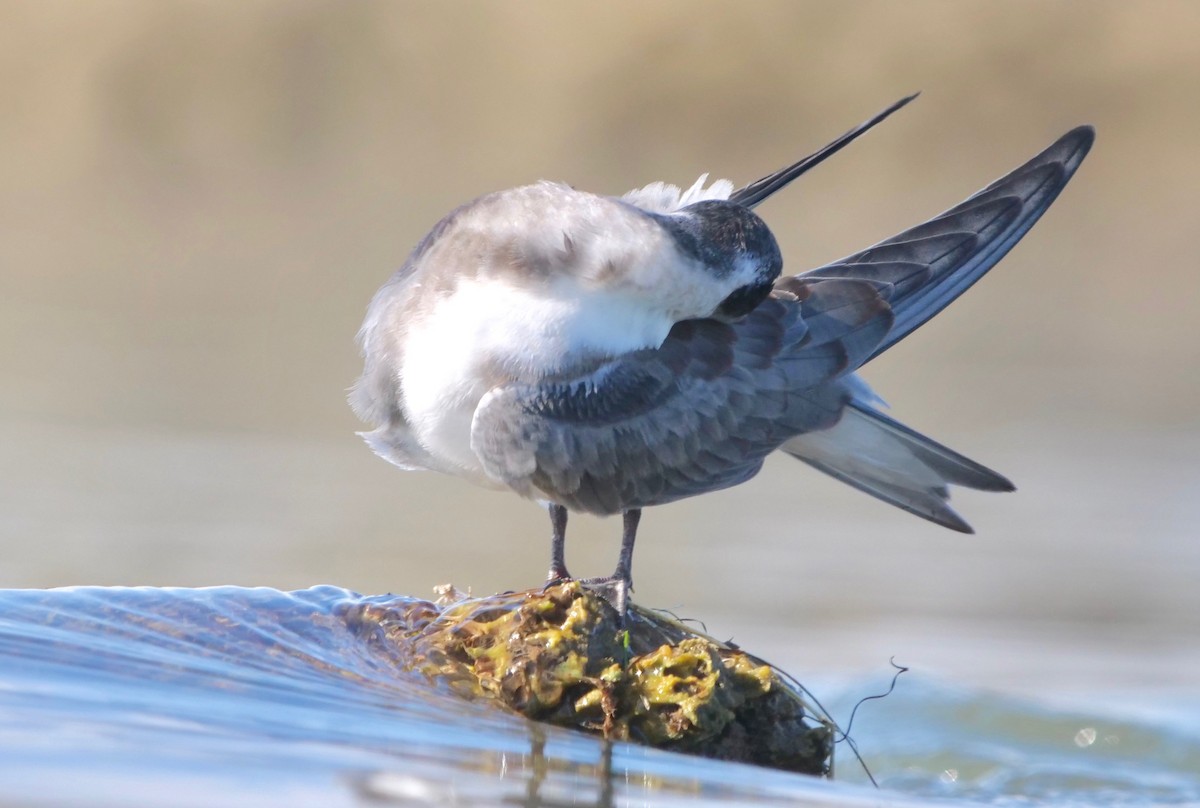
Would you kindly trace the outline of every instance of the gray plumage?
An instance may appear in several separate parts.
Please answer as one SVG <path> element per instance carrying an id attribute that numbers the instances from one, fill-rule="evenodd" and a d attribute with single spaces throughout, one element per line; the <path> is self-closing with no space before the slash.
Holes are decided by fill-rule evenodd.
<path id="1" fill-rule="evenodd" d="M 490 194 L 462 206 L 439 222 L 373 300 L 359 335 L 366 363 L 350 397 L 355 411 L 374 428 L 362 435 L 376 453 L 405 470 L 436 470 L 549 503 L 553 534 L 550 579 L 568 578 L 563 552 L 567 510 L 625 515 L 621 557 L 610 583 L 623 610 L 631 583 L 631 557 L 641 509 L 738 484 L 756 475 L 767 455 L 779 449 L 883 501 L 955 530 L 971 529 L 947 504 L 951 484 L 992 491 L 1013 490 L 1008 479 L 891 419 L 873 406 L 880 401 L 855 371 L 935 315 L 997 263 L 1049 207 L 1091 149 L 1093 129 L 1075 128 L 1032 160 L 943 214 L 861 252 L 801 275 L 781 277 L 782 255 L 770 229 L 753 208 L 908 102 L 908 97 L 802 160 L 737 190 L 724 180 L 683 190 L 657 182 L 614 199 L 547 182 Z"/>
<path id="2" fill-rule="evenodd" d="M 518 490 L 545 496 L 569 509 L 604 514 L 655 505 L 741 483 L 757 473 L 766 455 L 778 448 L 863 491 L 947 527 L 969 532 L 969 526 L 946 505 L 948 483 L 990 491 L 1013 490 L 1010 481 L 900 424 L 855 397 L 859 386 L 849 374 L 933 316 L 999 261 L 1054 200 L 1083 159 L 1094 138 L 1091 128 L 1083 127 L 1069 133 L 1025 165 L 937 217 L 859 253 L 810 272 L 777 281 L 769 298 L 738 323 L 693 319 L 676 324 L 661 347 L 619 356 L 577 374 L 566 373 L 531 384 L 512 384 L 492 390 L 481 402 L 472 427 L 472 443 L 490 474 Z M 831 429 L 842 423 L 848 410 L 865 436 L 908 460 L 907 469 L 872 463 L 869 456 L 838 457 L 798 437 Z"/>

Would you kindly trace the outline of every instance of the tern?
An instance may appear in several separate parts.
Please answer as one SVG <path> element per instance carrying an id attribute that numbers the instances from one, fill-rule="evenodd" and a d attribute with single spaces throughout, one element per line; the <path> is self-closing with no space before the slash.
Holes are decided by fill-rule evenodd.
<path id="1" fill-rule="evenodd" d="M 876 498 L 955 531 L 973 531 L 948 505 L 950 484 L 988 491 L 1014 491 L 1009 479 L 905 426 L 881 411 L 882 401 L 855 372 L 934 316 L 996 264 L 1046 211 L 1080 165 L 1095 139 L 1091 126 L 1073 129 L 1031 160 L 939 216 L 851 256 L 802 274 L 782 276 L 782 252 L 756 206 L 916 97 L 909 96 L 794 164 L 742 187 L 703 176 L 686 191 L 659 181 L 614 198 L 547 181 L 483 196 L 457 208 L 436 224 L 371 301 L 359 337 L 365 369 L 349 395 L 353 410 L 374 428 L 361 434 L 374 452 L 404 470 L 434 470 L 545 503 L 552 525 L 550 582 L 570 579 L 564 555 L 568 511 L 624 516 L 619 562 L 612 576 L 584 581 L 603 588 L 623 616 L 632 586 L 632 555 L 641 509 L 738 485 L 756 476 L 767 456 L 778 449 Z"/>

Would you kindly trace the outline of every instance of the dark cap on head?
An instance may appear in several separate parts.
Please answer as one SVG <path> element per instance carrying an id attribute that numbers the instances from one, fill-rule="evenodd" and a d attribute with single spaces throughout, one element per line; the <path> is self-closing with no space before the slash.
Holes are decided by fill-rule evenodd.
<path id="1" fill-rule="evenodd" d="M 675 239 L 681 251 L 699 262 L 719 277 L 731 276 L 742 262 L 750 262 L 758 268 L 758 280 L 773 281 L 782 271 L 782 256 L 776 240 L 765 222 L 748 208 L 723 200 L 705 200 L 685 207 L 673 214 L 656 217 Z"/>

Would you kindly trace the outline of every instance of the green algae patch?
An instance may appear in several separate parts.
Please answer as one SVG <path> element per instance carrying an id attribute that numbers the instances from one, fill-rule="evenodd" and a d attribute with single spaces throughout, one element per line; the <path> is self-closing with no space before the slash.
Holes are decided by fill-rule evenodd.
<path id="1" fill-rule="evenodd" d="M 831 731 L 798 691 L 769 666 L 736 647 L 712 639 L 663 614 L 631 606 L 624 628 L 608 601 L 574 581 L 541 589 L 469 599 L 457 595 L 439 600 L 363 604 L 350 621 L 385 647 L 401 666 L 467 698 L 492 700 L 528 718 L 661 748 L 811 774 L 829 774 Z"/>

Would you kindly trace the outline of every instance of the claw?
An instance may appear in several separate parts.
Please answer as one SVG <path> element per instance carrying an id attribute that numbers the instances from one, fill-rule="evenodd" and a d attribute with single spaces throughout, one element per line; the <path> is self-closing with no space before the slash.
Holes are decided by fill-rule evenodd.
<path id="1" fill-rule="evenodd" d="M 630 600 L 630 594 L 633 588 L 631 579 L 615 575 L 585 579 L 578 581 L 581 585 L 595 592 L 605 599 L 614 609 L 618 614 L 621 628 L 625 628 Z"/>

